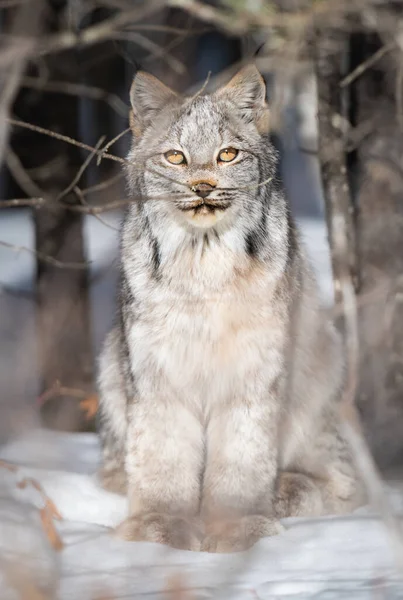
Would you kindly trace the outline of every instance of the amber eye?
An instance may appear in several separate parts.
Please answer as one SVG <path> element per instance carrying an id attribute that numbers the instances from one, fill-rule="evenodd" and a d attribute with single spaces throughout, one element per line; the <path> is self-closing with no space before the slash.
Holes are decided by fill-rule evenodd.
<path id="1" fill-rule="evenodd" d="M 218 156 L 218 162 L 230 162 L 234 160 L 237 156 L 239 152 L 237 149 L 233 148 L 226 148 L 222 150 L 221 150 Z"/>
<path id="2" fill-rule="evenodd" d="M 164 155 L 164 156 L 168 162 L 174 165 L 183 165 L 187 163 L 186 159 L 184 155 L 181 151 L 175 150 L 168 150 Z"/>

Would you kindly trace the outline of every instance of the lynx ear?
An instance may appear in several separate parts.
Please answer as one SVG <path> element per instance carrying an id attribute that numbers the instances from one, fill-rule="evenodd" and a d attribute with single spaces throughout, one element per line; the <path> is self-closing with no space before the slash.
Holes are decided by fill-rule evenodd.
<path id="1" fill-rule="evenodd" d="M 248 65 L 243 68 L 231 79 L 229 83 L 216 92 L 217 98 L 226 98 L 242 115 L 248 121 L 254 121 L 260 133 L 267 133 L 269 129 L 269 109 L 266 100 L 266 85 L 262 76 L 254 65 Z"/>
<path id="2" fill-rule="evenodd" d="M 130 125 L 135 135 L 138 136 L 143 132 L 144 128 L 164 106 L 176 99 L 177 95 L 169 88 L 154 76 L 143 71 L 139 71 L 134 78 L 130 91 L 130 100 L 132 108 L 130 115 Z"/>

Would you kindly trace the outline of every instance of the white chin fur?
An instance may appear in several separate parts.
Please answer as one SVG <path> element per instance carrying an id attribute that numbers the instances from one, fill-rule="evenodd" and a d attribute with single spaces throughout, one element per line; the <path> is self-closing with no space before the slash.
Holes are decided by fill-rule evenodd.
<path id="1" fill-rule="evenodd" d="M 185 214 L 185 218 L 188 223 L 195 227 L 202 229 L 206 229 L 214 226 L 224 218 L 226 211 L 222 210 L 217 210 L 213 212 L 208 211 L 204 212 L 198 212 L 190 211 Z"/>

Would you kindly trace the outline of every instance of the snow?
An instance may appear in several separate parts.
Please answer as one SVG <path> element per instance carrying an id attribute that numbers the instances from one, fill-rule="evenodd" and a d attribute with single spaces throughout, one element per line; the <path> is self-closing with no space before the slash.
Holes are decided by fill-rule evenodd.
<path id="1" fill-rule="evenodd" d="M 18 466 L 14 473 L 0 466 L 0 566 L 17 564 L 19 573 L 23 569 L 27 580 L 33 581 L 43 589 L 53 591 L 59 600 L 94 600 L 100 598 L 168 598 L 167 589 L 171 577 L 180 576 L 184 586 L 189 589 L 189 598 L 280 599 L 387 598 L 403 598 L 403 584 L 396 578 L 392 549 L 383 524 L 365 508 L 354 515 L 335 518 L 283 520 L 287 531 L 279 536 L 263 539 L 247 553 L 222 555 L 174 550 L 159 544 L 124 542 L 113 537 L 113 527 L 126 517 L 127 509 L 126 498 L 101 490 L 95 475 L 99 459 L 98 438 L 93 434 L 73 434 L 36 430 L 0 447 L 0 458 Z M 63 520 L 54 522 L 65 546 L 59 554 L 51 548 L 40 522 L 39 510 L 43 505 L 42 495 L 33 487 L 28 485 L 21 489 L 16 485 L 26 478 L 34 478 L 59 510 Z M 17 598 L 4 578 L 0 575 L 1 599 Z M 396 509 L 402 509 L 402 497 L 396 483 L 392 495 Z"/>

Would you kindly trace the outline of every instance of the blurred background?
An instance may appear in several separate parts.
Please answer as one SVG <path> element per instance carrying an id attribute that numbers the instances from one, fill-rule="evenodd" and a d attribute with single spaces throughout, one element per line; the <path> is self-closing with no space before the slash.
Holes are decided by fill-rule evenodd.
<path id="1" fill-rule="evenodd" d="M 209 87 L 227 78 L 246 61 L 255 60 L 266 81 L 271 109 L 273 142 L 280 151 L 280 170 L 293 213 L 299 224 L 319 280 L 325 304 L 345 332 L 340 301 L 344 277 L 352 280 L 357 300 L 360 347 L 357 402 L 367 437 L 378 464 L 385 469 L 401 465 L 403 442 L 403 41 L 402 30 L 403 2 L 384 0 L 231 0 L 0 0 L 0 442 L 37 425 L 68 431 L 86 431 L 94 429 L 97 356 L 104 336 L 114 322 L 119 224 L 128 201 L 119 157 L 125 157 L 130 143 L 128 125 L 130 85 L 139 67 L 152 73 L 181 93 L 203 87 L 210 73 Z M 335 227 L 335 218 L 343 219 L 348 241 L 341 257 Z M 98 155 L 106 148 L 116 160 Z"/>

